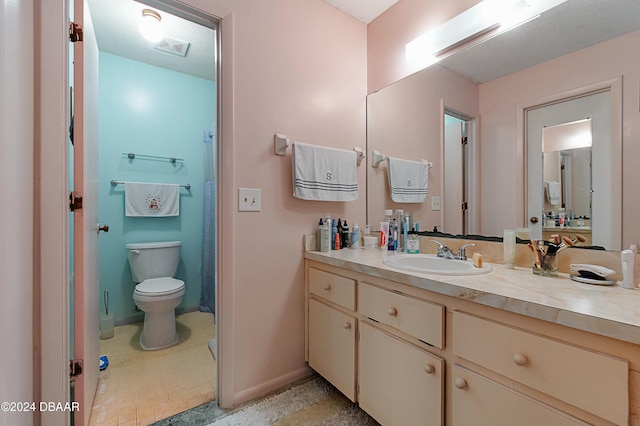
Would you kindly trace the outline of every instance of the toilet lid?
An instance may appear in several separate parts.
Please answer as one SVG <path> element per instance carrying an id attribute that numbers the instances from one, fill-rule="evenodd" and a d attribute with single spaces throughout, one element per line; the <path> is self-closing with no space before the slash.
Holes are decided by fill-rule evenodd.
<path id="1" fill-rule="evenodd" d="M 136 285 L 135 289 L 138 293 L 145 294 L 145 293 L 158 295 L 170 293 L 178 291 L 184 288 L 184 282 L 180 280 L 173 278 L 167 277 L 162 278 L 158 278 L 148 279 Z"/>

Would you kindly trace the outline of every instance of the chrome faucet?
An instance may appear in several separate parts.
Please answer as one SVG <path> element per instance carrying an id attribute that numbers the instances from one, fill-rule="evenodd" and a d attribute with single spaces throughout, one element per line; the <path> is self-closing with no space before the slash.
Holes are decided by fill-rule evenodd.
<path id="1" fill-rule="evenodd" d="M 474 243 L 465 244 L 461 246 L 456 255 L 445 245 L 436 240 L 431 240 L 431 242 L 438 244 L 438 248 L 437 257 L 448 259 L 463 260 L 467 260 L 466 251 L 466 247 L 471 246 L 475 246 Z"/>
<path id="2" fill-rule="evenodd" d="M 448 259 L 455 259 L 455 256 L 451 250 L 445 245 L 436 240 L 431 240 L 431 242 L 438 244 L 438 248 L 437 257 Z"/>
<path id="3" fill-rule="evenodd" d="M 462 260 L 467 260 L 466 249 L 466 247 L 470 246 L 474 246 L 477 244 L 471 243 L 467 244 L 465 244 L 460 247 L 457 254 L 457 259 Z"/>

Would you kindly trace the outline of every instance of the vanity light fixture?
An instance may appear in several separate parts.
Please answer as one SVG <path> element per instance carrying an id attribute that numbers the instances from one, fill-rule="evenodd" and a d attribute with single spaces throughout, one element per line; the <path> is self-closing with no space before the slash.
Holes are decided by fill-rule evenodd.
<path id="1" fill-rule="evenodd" d="M 151 42 L 157 42 L 161 40 L 164 36 L 164 31 L 161 20 L 161 17 L 159 13 L 151 9 L 142 9 L 142 19 L 139 26 L 139 29 L 144 38 Z"/>
<path id="2" fill-rule="evenodd" d="M 445 52 L 495 29 L 500 32 L 504 32 L 541 15 L 545 11 L 567 1 L 568 0 L 484 0 L 425 34 L 406 44 L 405 49 L 405 55 L 408 62 L 427 66 L 437 61 L 437 56 Z"/>

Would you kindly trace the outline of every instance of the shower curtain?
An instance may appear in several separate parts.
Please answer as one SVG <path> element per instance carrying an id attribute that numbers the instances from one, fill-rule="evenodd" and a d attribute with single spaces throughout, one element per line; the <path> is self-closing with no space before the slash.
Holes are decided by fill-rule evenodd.
<path id="1" fill-rule="evenodd" d="M 200 303 L 200 310 L 204 312 L 210 312 L 215 314 L 216 268 L 216 186 L 215 181 L 216 173 L 215 169 L 216 163 L 216 129 L 214 124 L 211 130 L 203 132 L 204 152 L 204 186 L 203 195 L 204 199 L 203 214 L 202 268 L 202 291 Z"/>

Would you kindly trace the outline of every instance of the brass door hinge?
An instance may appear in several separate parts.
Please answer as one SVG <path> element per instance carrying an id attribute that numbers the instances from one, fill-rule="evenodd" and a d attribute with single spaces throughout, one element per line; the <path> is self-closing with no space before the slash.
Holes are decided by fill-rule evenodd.
<path id="1" fill-rule="evenodd" d="M 79 359 L 77 360 L 70 360 L 70 379 L 71 381 L 75 381 L 77 377 L 81 375 L 83 372 L 83 360 Z"/>
<path id="2" fill-rule="evenodd" d="M 79 193 L 75 192 L 71 192 L 69 196 L 69 207 L 71 212 L 82 209 L 83 205 L 83 198 Z"/>
<path id="3" fill-rule="evenodd" d="M 82 26 L 73 22 L 70 22 L 69 31 L 70 42 L 74 42 L 83 41 L 83 31 Z"/>

